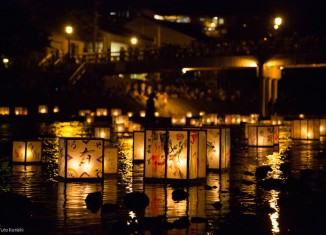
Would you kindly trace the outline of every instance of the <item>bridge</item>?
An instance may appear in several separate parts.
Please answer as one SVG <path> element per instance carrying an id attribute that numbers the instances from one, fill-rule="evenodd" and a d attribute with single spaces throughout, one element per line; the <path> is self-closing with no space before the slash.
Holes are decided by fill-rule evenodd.
<path id="1" fill-rule="evenodd" d="M 284 45 L 278 48 L 276 44 L 261 45 L 263 46 L 252 48 L 248 46 L 241 49 L 221 51 L 211 50 L 205 50 L 205 52 L 200 52 L 186 48 L 175 48 L 165 51 L 165 48 L 146 50 L 136 50 L 124 52 L 96 53 L 85 53 L 75 57 L 79 62 L 77 68 L 69 79 L 71 84 L 75 84 L 90 67 L 100 75 L 140 73 L 144 73 L 168 71 L 181 71 L 185 72 L 193 70 L 248 69 L 255 69 L 258 78 L 260 82 L 260 114 L 263 118 L 268 115 L 268 104 L 274 104 L 278 98 L 278 82 L 282 77 L 282 70 L 286 69 L 326 67 L 326 45 L 325 41 L 319 41 L 320 45 L 312 44 L 309 48 L 309 42 L 304 46 L 296 43 L 294 48 L 284 50 Z"/>

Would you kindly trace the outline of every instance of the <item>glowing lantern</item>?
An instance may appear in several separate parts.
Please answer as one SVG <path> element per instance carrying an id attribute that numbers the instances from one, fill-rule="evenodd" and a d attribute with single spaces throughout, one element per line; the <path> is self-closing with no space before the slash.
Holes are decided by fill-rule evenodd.
<path id="1" fill-rule="evenodd" d="M 214 125 L 218 124 L 218 119 L 217 114 L 206 114 L 202 116 L 202 124 L 205 125 Z"/>
<path id="2" fill-rule="evenodd" d="M 113 124 L 123 124 L 125 127 L 126 128 L 130 127 L 129 126 L 129 117 L 126 115 L 116 115 L 118 116 L 114 116 L 113 119 Z"/>
<path id="3" fill-rule="evenodd" d="M 145 179 L 160 180 L 164 179 L 185 180 L 198 179 L 206 177 L 206 164 L 207 160 L 206 158 L 207 154 L 206 149 L 207 145 L 206 136 L 206 131 L 202 130 L 153 130 L 147 129 L 145 132 L 145 154 L 144 175 Z"/>
<path id="4" fill-rule="evenodd" d="M 144 135 L 145 135 L 143 131 L 134 131 L 133 134 L 133 160 L 136 161 L 144 161 L 144 148 L 145 150 L 144 143 Z"/>
<path id="5" fill-rule="evenodd" d="M 10 108 L 8 107 L 0 107 L 0 115 L 9 115 L 10 113 Z"/>
<path id="6" fill-rule="evenodd" d="M 254 124 L 248 124 L 248 146 L 261 147 L 272 147 L 279 144 L 279 126 L 274 125 Z"/>
<path id="7" fill-rule="evenodd" d="M 187 112 L 186 115 L 187 118 L 192 118 L 193 114 L 192 116 L 192 112 Z"/>
<path id="8" fill-rule="evenodd" d="M 320 136 L 326 136 L 326 119 L 320 119 Z"/>
<path id="9" fill-rule="evenodd" d="M 27 115 L 28 113 L 27 108 L 25 107 L 15 107 L 15 115 Z"/>
<path id="10" fill-rule="evenodd" d="M 259 118 L 259 114 L 253 114 L 255 113 L 251 114 L 250 113 L 249 123 L 258 123 Z"/>
<path id="11" fill-rule="evenodd" d="M 90 110 L 79 110 L 79 116 L 87 116 L 91 114 L 93 112 Z"/>
<path id="12" fill-rule="evenodd" d="M 57 106 L 56 105 L 53 109 L 53 113 L 59 113 L 60 111 L 59 107 Z"/>
<path id="13" fill-rule="evenodd" d="M 230 149 L 231 143 L 230 132 L 230 128 L 226 128 L 220 127 L 222 128 L 206 128 L 207 134 L 207 161 L 208 169 L 222 170 L 227 169 L 230 167 Z"/>
<path id="14" fill-rule="evenodd" d="M 133 121 L 129 121 L 129 129 L 128 127 L 129 132 L 138 131 L 142 130 L 141 129 L 141 124 L 132 122 Z"/>
<path id="15" fill-rule="evenodd" d="M 320 120 L 318 119 L 300 119 L 296 120 L 293 120 L 292 123 L 292 128 L 291 130 L 293 139 L 298 139 L 315 140 L 319 140 L 320 136 Z"/>
<path id="16" fill-rule="evenodd" d="M 114 131 L 117 132 L 121 132 L 119 133 L 124 132 L 125 132 L 126 129 L 124 124 L 122 123 L 120 124 L 115 124 L 114 127 Z"/>
<path id="17" fill-rule="evenodd" d="M 190 126 L 201 126 L 201 121 L 200 120 L 195 118 L 191 118 L 190 121 Z"/>
<path id="18" fill-rule="evenodd" d="M 204 116 L 205 114 L 205 112 L 204 111 L 200 111 L 199 114 L 199 116 Z"/>
<path id="19" fill-rule="evenodd" d="M 36 163 L 41 162 L 41 158 L 42 144 L 41 140 L 16 140 L 18 141 L 13 141 L 13 152 L 12 161 L 18 163 Z"/>
<path id="20" fill-rule="evenodd" d="M 239 114 L 228 114 L 226 115 L 225 116 L 225 124 L 240 124 L 241 120 L 241 115 Z"/>
<path id="21" fill-rule="evenodd" d="M 108 110 L 105 108 L 97 108 L 96 111 L 96 116 L 108 116 Z"/>
<path id="22" fill-rule="evenodd" d="M 141 117 L 146 117 L 146 111 L 142 110 L 142 112 L 141 110 L 139 114 L 140 116 Z"/>
<path id="23" fill-rule="evenodd" d="M 273 115 L 275 116 L 271 116 L 271 124 L 275 125 L 279 125 L 283 124 L 283 118 L 281 116 L 277 116 Z"/>
<path id="24" fill-rule="evenodd" d="M 172 126 L 182 126 L 186 125 L 186 116 L 183 114 L 172 114 L 171 118 L 171 122 Z"/>
<path id="25" fill-rule="evenodd" d="M 104 174 L 117 174 L 118 172 L 118 148 L 116 147 L 105 147 L 104 150 Z"/>
<path id="26" fill-rule="evenodd" d="M 94 137 L 98 138 L 109 139 L 110 139 L 111 135 L 111 128 L 109 127 L 95 127 L 94 130 Z"/>
<path id="27" fill-rule="evenodd" d="M 122 113 L 121 109 L 111 109 L 111 115 L 112 117 L 117 116 L 122 114 Z"/>
<path id="28" fill-rule="evenodd" d="M 47 114 L 48 112 L 48 107 L 45 105 L 39 105 L 38 108 L 38 113 L 43 114 Z"/>
<path id="29" fill-rule="evenodd" d="M 127 115 L 129 118 L 133 116 L 133 112 L 127 112 Z"/>
<path id="30" fill-rule="evenodd" d="M 94 122 L 94 116 L 90 114 L 91 115 L 87 115 L 86 118 L 86 123 L 91 124 Z"/>
<path id="31" fill-rule="evenodd" d="M 103 179 L 104 165 L 103 163 L 104 159 L 104 140 L 100 138 L 87 138 L 59 137 L 59 172 L 58 174 L 60 178 L 67 179 Z"/>

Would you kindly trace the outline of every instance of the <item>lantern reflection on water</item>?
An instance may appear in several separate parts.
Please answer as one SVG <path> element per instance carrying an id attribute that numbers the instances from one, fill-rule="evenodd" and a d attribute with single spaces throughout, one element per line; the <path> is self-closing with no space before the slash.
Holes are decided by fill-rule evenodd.
<path id="1" fill-rule="evenodd" d="M 275 125 L 257 124 L 248 124 L 248 146 L 267 147 L 272 147 L 279 144 L 279 126 Z"/>
<path id="2" fill-rule="evenodd" d="M 207 129 L 207 161 L 208 169 L 215 169 L 219 170 L 228 169 L 230 166 L 230 149 L 231 143 L 230 132 L 230 128 L 222 128 L 224 127 L 218 128 L 213 127 L 211 128 L 205 128 L 206 131 Z"/>
<path id="3" fill-rule="evenodd" d="M 40 140 L 15 140 L 17 141 L 13 141 L 13 152 L 12 161 L 18 163 L 34 163 L 41 162 L 42 141 Z"/>
<path id="4" fill-rule="evenodd" d="M 86 197 L 90 193 L 103 191 L 103 182 L 95 182 L 91 183 L 85 182 L 58 182 L 57 199 L 57 216 L 59 221 L 62 221 L 63 225 L 69 224 L 69 227 L 72 228 L 76 226 L 80 229 L 81 223 L 81 219 L 86 221 L 91 224 L 92 223 L 96 224 L 100 223 L 100 217 L 99 212 L 95 213 L 90 213 L 85 202 Z"/>
<path id="5" fill-rule="evenodd" d="M 198 179 L 206 177 L 206 147 L 207 143 L 206 138 L 206 131 L 200 130 L 153 130 L 147 129 L 145 132 L 145 156 L 144 175 L 145 179 Z"/>
<path id="6" fill-rule="evenodd" d="M 65 179 L 102 179 L 102 174 L 104 170 L 104 139 L 98 138 L 76 138 L 72 137 L 68 138 L 62 137 L 59 140 L 59 177 Z"/>
<path id="7" fill-rule="evenodd" d="M 144 141 L 144 131 L 134 131 L 133 134 L 133 161 L 144 161 L 144 148 L 145 150 Z"/>
<path id="8" fill-rule="evenodd" d="M 292 137 L 293 139 L 312 140 L 319 140 L 320 136 L 320 120 L 318 119 L 300 119 L 296 120 L 293 120 L 292 123 Z"/>
<path id="9" fill-rule="evenodd" d="M 168 220 L 168 222 L 172 222 L 178 218 L 183 216 L 196 217 L 205 217 L 205 209 L 206 203 L 204 199 L 206 193 L 203 185 L 195 186 L 191 186 L 184 190 L 189 196 L 184 200 L 174 201 L 172 195 L 174 188 L 165 186 L 159 187 L 149 184 L 144 184 L 144 193 L 149 197 L 150 201 L 149 205 L 145 208 L 145 216 L 157 217 L 158 216 L 165 216 Z"/>

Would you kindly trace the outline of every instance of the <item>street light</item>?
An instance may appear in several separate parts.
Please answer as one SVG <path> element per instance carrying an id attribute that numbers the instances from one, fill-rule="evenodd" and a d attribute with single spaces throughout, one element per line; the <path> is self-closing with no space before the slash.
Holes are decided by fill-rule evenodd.
<path id="1" fill-rule="evenodd" d="M 276 17 L 274 20 L 274 29 L 278 29 L 279 27 L 282 23 L 282 18 L 280 17 Z"/>
<path id="2" fill-rule="evenodd" d="M 70 36 L 73 32 L 73 27 L 69 25 L 65 27 L 65 31 L 67 34 L 68 46 L 68 50 L 67 55 L 69 60 L 70 58 L 70 53 L 71 47 L 70 49 L 71 45 L 70 40 Z"/>
<path id="3" fill-rule="evenodd" d="M 136 45 L 138 43 L 138 39 L 136 37 L 132 37 L 130 40 L 130 41 L 132 45 Z"/>

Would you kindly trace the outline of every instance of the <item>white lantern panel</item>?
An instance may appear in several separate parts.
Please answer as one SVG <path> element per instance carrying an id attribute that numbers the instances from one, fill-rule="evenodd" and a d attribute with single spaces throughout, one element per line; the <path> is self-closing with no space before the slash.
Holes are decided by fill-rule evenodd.
<path id="1" fill-rule="evenodd" d="M 186 179 L 187 177 L 187 141 L 188 143 L 187 135 L 187 131 L 168 131 L 169 140 L 167 166 L 167 178 L 172 179 Z"/>
<path id="2" fill-rule="evenodd" d="M 145 167 L 144 165 L 145 171 L 145 178 L 165 178 L 165 160 L 166 160 L 165 156 L 164 147 L 166 135 L 166 131 L 162 130 L 146 130 L 145 133 Z"/>
<path id="3" fill-rule="evenodd" d="M 89 139 L 79 138 L 59 138 L 59 176 L 65 178 L 102 178 L 103 167 L 104 143 L 104 139 L 87 138 Z"/>
<path id="4" fill-rule="evenodd" d="M 25 163 L 23 162 L 30 163 L 37 162 L 41 162 L 41 160 L 42 142 L 39 140 L 32 140 L 28 141 L 13 141 L 13 159 L 12 157 L 13 162 L 18 162 Z"/>
<path id="5" fill-rule="evenodd" d="M 136 161 L 143 161 L 144 159 L 144 151 L 145 147 L 144 144 L 144 139 L 145 133 L 142 131 L 137 131 L 133 132 L 133 160 Z"/>
<path id="6" fill-rule="evenodd" d="M 293 139 L 318 140 L 320 137 L 320 123 L 319 119 L 300 119 L 298 120 L 293 120 L 292 125 L 292 137 Z"/>

